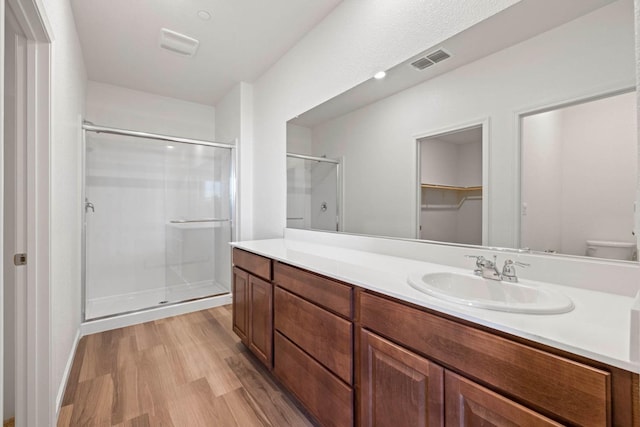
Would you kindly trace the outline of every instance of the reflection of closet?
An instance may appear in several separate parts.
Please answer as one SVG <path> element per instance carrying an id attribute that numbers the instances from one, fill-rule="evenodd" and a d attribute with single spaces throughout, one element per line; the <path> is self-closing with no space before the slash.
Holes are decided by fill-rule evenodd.
<path id="1" fill-rule="evenodd" d="M 427 138 L 420 140 L 420 228 L 419 237 L 423 239 L 468 244 L 482 244 L 482 199 L 483 195 L 482 178 L 482 126 L 449 134 Z"/>
<path id="2" fill-rule="evenodd" d="M 440 185 L 436 184 L 426 184 L 421 184 L 422 194 L 421 198 L 422 202 L 421 208 L 424 210 L 458 210 L 463 206 L 465 202 L 475 200 L 482 200 L 482 186 L 472 186 L 468 187 Z"/>

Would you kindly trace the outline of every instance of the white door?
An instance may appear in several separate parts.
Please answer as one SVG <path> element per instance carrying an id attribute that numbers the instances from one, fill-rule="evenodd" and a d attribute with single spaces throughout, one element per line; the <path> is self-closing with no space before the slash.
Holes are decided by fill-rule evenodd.
<path id="1" fill-rule="evenodd" d="M 26 252 L 26 190 L 26 74 L 26 52 L 27 40 L 10 8 L 5 9 L 5 44 L 4 56 L 5 64 L 4 87 L 4 215 L 3 223 L 4 231 L 3 247 L 4 260 L 4 367 L 3 420 L 15 417 L 19 419 L 26 415 L 26 391 L 22 381 L 16 381 L 16 373 L 21 371 L 20 362 L 24 357 L 19 340 L 26 335 L 26 331 L 20 329 L 26 325 L 26 321 L 17 322 L 17 316 L 27 317 L 25 313 L 15 307 L 24 307 L 26 295 L 26 266 L 14 265 L 14 255 Z"/>

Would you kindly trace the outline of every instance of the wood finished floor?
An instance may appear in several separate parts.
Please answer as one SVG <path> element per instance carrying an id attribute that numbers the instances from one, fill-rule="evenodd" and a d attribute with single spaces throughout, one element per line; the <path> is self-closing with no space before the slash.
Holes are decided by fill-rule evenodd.
<path id="1" fill-rule="evenodd" d="M 87 336 L 81 339 L 74 360 L 58 421 L 58 426 L 124 426 L 131 427 L 154 426 L 243 426 L 310 426 L 314 425 L 286 392 L 276 384 L 271 374 L 248 352 L 231 329 L 231 306 L 225 306 Z"/>

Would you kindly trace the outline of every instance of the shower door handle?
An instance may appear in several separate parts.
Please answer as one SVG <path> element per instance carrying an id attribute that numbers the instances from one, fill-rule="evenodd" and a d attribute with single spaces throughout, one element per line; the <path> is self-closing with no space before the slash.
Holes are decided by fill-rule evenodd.
<path id="1" fill-rule="evenodd" d="M 95 208 L 94 204 L 88 201 L 89 200 L 85 198 L 85 212 L 88 213 L 89 209 L 93 212 L 91 213 L 95 213 Z"/>

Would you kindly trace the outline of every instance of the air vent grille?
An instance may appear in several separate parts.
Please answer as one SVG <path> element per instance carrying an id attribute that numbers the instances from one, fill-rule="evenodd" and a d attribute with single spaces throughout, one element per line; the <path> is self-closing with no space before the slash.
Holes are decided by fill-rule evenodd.
<path id="1" fill-rule="evenodd" d="M 411 63 L 411 65 L 415 68 L 419 70 L 422 70 L 430 66 L 434 65 L 434 62 L 426 58 L 421 58 Z"/>
<path id="2" fill-rule="evenodd" d="M 451 57 L 451 55 L 442 49 L 439 49 L 430 53 L 412 62 L 410 65 L 419 70 L 423 70 L 429 67 L 447 59 Z"/>
<path id="3" fill-rule="evenodd" d="M 444 51 L 440 49 L 428 55 L 427 54 L 427 58 L 436 63 L 440 62 L 446 59 L 450 58 L 450 55 Z"/>

